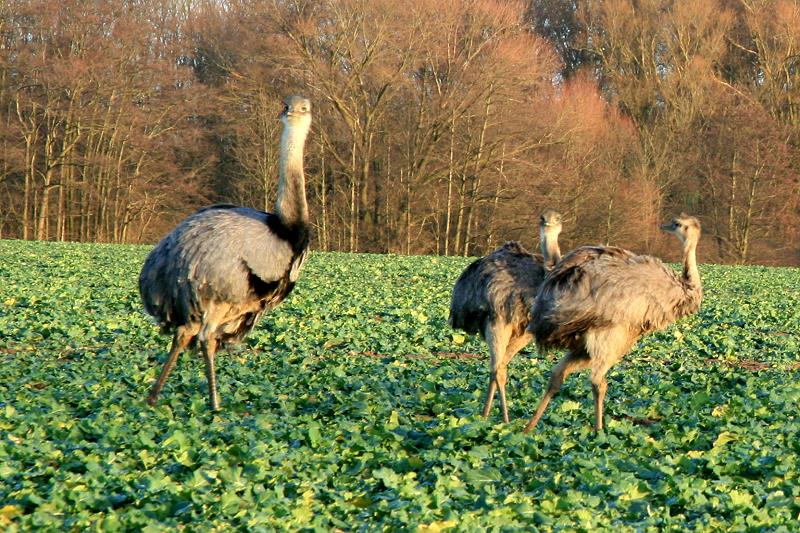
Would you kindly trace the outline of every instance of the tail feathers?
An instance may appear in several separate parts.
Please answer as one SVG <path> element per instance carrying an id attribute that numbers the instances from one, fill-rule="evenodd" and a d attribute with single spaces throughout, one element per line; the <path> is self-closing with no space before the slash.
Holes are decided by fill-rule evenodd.
<path id="1" fill-rule="evenodd" d="M 537 346 L 543 349 L 547 349 L 559 347 L 571 347 L 578 343 L 583 333 L 590 329 L 608 327 L 611 323 L 591 314 L 582 315 L 572 315 L 569 320 L 561 320 L 556 316 L 547 316 L 535 319 L 532 327 L 536 340 Z"/>
<path id="2" fill-rule="evenodd" d="M 515 241 L 507 241 L 497 250 L 493 253 L 496 253 L 502 250 L 509 253 L 523 255 L 531 255 L 519 242 Z"/>
<path id="3" fill-rule="evenodd" d="M 453 329 L 463 330 L 467 333 L 473 334 L 478 333 L 482 333 L 484 324 L 489 313 L 484 312 L 480 313 L 460 312 L 451 312 L 448 319 L 448 322 Z"/>
<path id="4" fill-rule="evenodd" d="M 597 246 L 585 246 L 575 250 L 563 258 L 561 262 L 548 274 L 537 296 L 533 311 L 533 320 L 529 329 L 534 333 L 537 345 L 542 349 L 564 346 L 574 346 L 578 341 L 581 333 L 591 328 L 610 326 L 608 320 L 594 312 L 592 289 L 587 269 L 590 264 L 600 259 L 613 261 L 630 259 L 634 254 L 620 248 Z"/>
<path id="5" fill-rule="evenodd" d="M 199 303 L 196 296 L 188 283 L 181 283 L 173 277 L 167 276 L 165 272 L 169 271 L 174 272 L 176 268 L 170 263 L 169 242 L 162 241 L 151 253 L 147 258 L 140 274 L 139 285 L 141 298 L 146 312 L 155 318 L 165 332 L 177 327 L 185 325 L 196 319 L 199 312 Z"/>
<path id="6" fill-rule="evenodd" d="M 203 207 L 197 210 L 194 214 L 196 214 L 212 210 L 221 209 L 233 209 L 241 207 L 234 204 L 230 204 L 220 203 L 219 204 L 215 204 L 208 206 Z"/>

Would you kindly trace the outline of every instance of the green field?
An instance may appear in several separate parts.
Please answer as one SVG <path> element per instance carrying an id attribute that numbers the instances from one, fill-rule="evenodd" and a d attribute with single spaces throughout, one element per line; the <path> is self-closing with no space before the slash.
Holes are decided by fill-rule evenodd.
<path id="1" fill-rule="evenodd" d="M 467 259 L 313 253 L 295 291 L 241 346 L 218 356 L 221 411 L 209 414 L 202 357 L 183 355 L 154 410 L 143 401 L 166 355 L 168 341 L 141 309 L 136 283 L 148 247 L 35 243 L 0 241 L 0 530 L 169 530 L 185 524 L 189 530 L 419 530 L 588 530 L 614 527 L 622 531 L 699 530 L 797 531 L 800 515 L 800 273 L 797 269 L 701 266 L 706 296 L 700 313 L 641 341 L 609 374 L 605 433 L 592 435 L 593 401 L 586 375 L 572 375 L 532 435 L 520 433 L 543 391 L 556 354 L 539 357 L 531 346 L 510 365 L 510 425 L 502 425 L 498 406 L 488 421 L 479 416 L 488 375 L 485 347 L 479 339 L 452 332 L 446 324 L 450 290 Z"/>

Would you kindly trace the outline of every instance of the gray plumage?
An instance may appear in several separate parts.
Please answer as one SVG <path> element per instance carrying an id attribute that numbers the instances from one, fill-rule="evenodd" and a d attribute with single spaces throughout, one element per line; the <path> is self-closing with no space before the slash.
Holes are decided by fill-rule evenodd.
<path id="1" fill-rule="evenodd" d="M 557 240 L 561 229 L 561 215 L 548 209 L 540 218 L 540 236 L 543 256 L 534 255 L 528 252 L 517 242 L 508 242 L 490 254 L 475 261 L 466 268 L 454 285 L 451 300 L 449 322 L 452 327 L 471 333 L 480 333 L 487 343 L 490 356 L 490 374 L 483 414 L 486 418 L 491 410 L 495 392 L 499 391 L 504 422 L 509 421 L 506 397 L 507 367 L 512 358 L 534 338 L 527 330 L 536 293 L 547 272 L 561 258 Z"/>
<path id="2" fill-rule="evenodd" d="M 273 298 L 264 301 L 266 310 L 277 305 L 297 278 L 298 271 L 306 256 L 306 250 L 301 247 L 296 253 L 290 242 L 277 236 L 268 224 L 275 215 L 244 207 L 219 205 L 202 209 L 186 219 L 161 241 L 147 258 L 140 277 L 141 294 L 146 311 L 168 328 L 186 325 L 201 320 L 207 302 L 215 301 L 242 305 L 254 297 Z M 276 285 L 274 292 L 259 286 L 259 282 Z"/>
<path id="3" fill-rule="evenodd" d="M 661 228 L 679 237 L 682 244 L 684 267 L 681 277 L 655 257 L 635 254 L 617 247 L 589 246 L 578 248 L 563 258 L 542 283 L 533 308 L 534 317 L 529 328 L 535 335 L 539 349 L 566 348 L 570 351 L 554 368 L 546 391 L 525 431 L 530 431 L 536 424 L 553 396 L 570 373 L 587 368 L 591 369 L 590 379 L 595 403 L 595 431 L 603 428 L 603 405 L 607 384 L 605 376 L 608 370 L 624 356 L 641 336 L 665 327 L 681 317 L 697 312 L 702 299 L 702 287 L 696 263 L 696 246 L 700 236 L 700 224 L 696 218 L 682 214 Z"/>
<path id="4" fill-rule="evenodd" d="M 295 96 L 286 99 L 281 117 L 284 127 L 281 142 L 280 174 L 275 214 L 231 205 L 217 205 L 202 209 L 185 219 L 152 250 L 144 263 L 139 280 L 140 292 L 146 311 L 157 319 L 163 330 L 174 334 L 170 354 L 148 398 L 149 403 L 154 404 L 180 353 L 194 342 L 201 344 L 205 359 L 211 408 L 218 409 L 214 361 L 217 348 L 242 339 L 257 323 L 262 314 L 278 305 L 292 291 L 307 254 L 309 231 L 302 158 L 304 144 L 311 122 L 310 103 L 306 98 Z"/>

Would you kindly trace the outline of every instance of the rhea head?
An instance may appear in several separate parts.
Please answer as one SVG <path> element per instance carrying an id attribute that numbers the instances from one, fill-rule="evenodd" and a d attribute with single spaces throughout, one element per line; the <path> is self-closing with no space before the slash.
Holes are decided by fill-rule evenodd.
<path id="1" fill-rule="evenodd" d="M 541 215 L 539 225 L 541 233 L 546 233 L 549 238 L 557 238 L 562 229 L 562 218 L 561 214 L 548 208 Z"/>
<path id="2" fill-rule="evenodd" d="M 701 229 L 700 223 L 698 219 L 682 212 L 680 215 L 674 218 L 669 222 L 661 226 L 661 229 L 666 232 L 675 235 L 684 245 L 688 242 L 695 243 L 699 240 Z"/>
<path id="3" fill-rule="evenodd" d="M 284 106 L 280 116 L 281 120 L 287 128 L 292 127 L 298 127 L 307 130 L 310 125 L 311 119 L 311 104 L 309 100 L 301 96 L 294 95 L 283 99 Z"/>

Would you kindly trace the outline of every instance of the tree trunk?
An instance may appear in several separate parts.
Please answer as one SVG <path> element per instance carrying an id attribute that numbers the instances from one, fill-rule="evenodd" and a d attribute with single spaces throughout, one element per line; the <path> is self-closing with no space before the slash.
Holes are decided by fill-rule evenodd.
<path id="1" fill-rule="evenodd" d="M 321 202 L 321 233 L 320 240 L 321 248 L 325 251 L 329 251 L 328 229 L 327 216 L 327 193 L 325 157 L 325 152 L 323 147 L 320 143 L 321 173 L 321 192 L 320 196 Z"/>
<path id="2" fill-rule="evenodd" d="M 356 205 L 357 201 L 356 188 L 356 177 L 355 173 L 356 169 L 356 148 L 355 141 L 353 141 L 352 146 L 350 176 L 350 200 L 349 215 L 350 233 L 349 252 L 354 253 L 356 250 L 356 235 L 357 229 L 356 225 L 357 217 L 357 212 Z"/>
<path id="3" fill-rule="evenodd" d="M 475 213 L 479 206 L 478 197 L 478 193 L 481 181 L 479 177 L 474 177 L 472 181 L 472 185 L 470 193 L 470 204 L 467 210 L 467 220 L 465 226 L 464 246 L 462 255 L 465 257 L 469 256 L 469 249 L 473 235 L 473 221 L 477 221 Z"/>
<path id="4" fill-rule="evenodd" d="M 738 154 L 734 152 L 732 163 L 730 184 L 729 191 L 728 227 L 728 241 L 731 246 L 739 247 L 736 242 L 735 213 L 736 192 L 737 182 L 737 172 L 736 163 Z M 729 255 L 732 251 L 729 246 L 727 252 Z"/>
<path id="5" fill-rule="evenodd" d="M 486 244 L 487 246 L 487 251 L 491 250 L 495 247 L 494 238 L 494 234 L 496 215 L 498 209 L 499 199 L 502 187 L 501 187 L 504 176 L 505 154 L 506 147 L 504 142 L 502 147 L 501 158 L 499 168 L 499 175 L 497 180 L 497 184 L 494 196 L 492 200 L 492 206 L 487 226 L 488 228 L 488 232 Z"/>
<path id="6" fill-rule="evenodd" d="M 764 167 L 761 165 L 755 172 L 751 180 L 751 184 L 749 189 L 746 214 L 743 222 L 743 226 L 739 259 L 740 264 L 745 264 L 749 258 L 749 241 L 756 195 L 756 191 L 760 181 L 760 174 Z"/>
<path id="7" fill-rule="evenodd" d="M 488 121 L 490 114 L 491 104 L 491 100 L 493 84 L 490 84 L 489 94 L 488 94 L 484 111 L 484 115 L 479 136 L 479 141 L 478 148 L 474 163 L 473 179 L 470 194 L 471 205 L 469 207 L 465 229 L 463 256 L 468 257 L 471 237 L 472 225 L 473 216 L 478 204 L 478 192 L 480 188 L 481 163 L 483 159 L 485 147 L 485 139 L 488 128 Z"/>
<path id="8" fill-rule="evenodd" d="M 445 232 L 444 255 L 447 256 L 450 254 L 450 236 L 451 226 L 452 204 L 452 194 L 454 174 L 454 161 L 455 139 L 455 111 L 453 111 L 450 132 L 450 145 L 448 167 L 447 190 L 446 215 L 445 222 Z"/>

